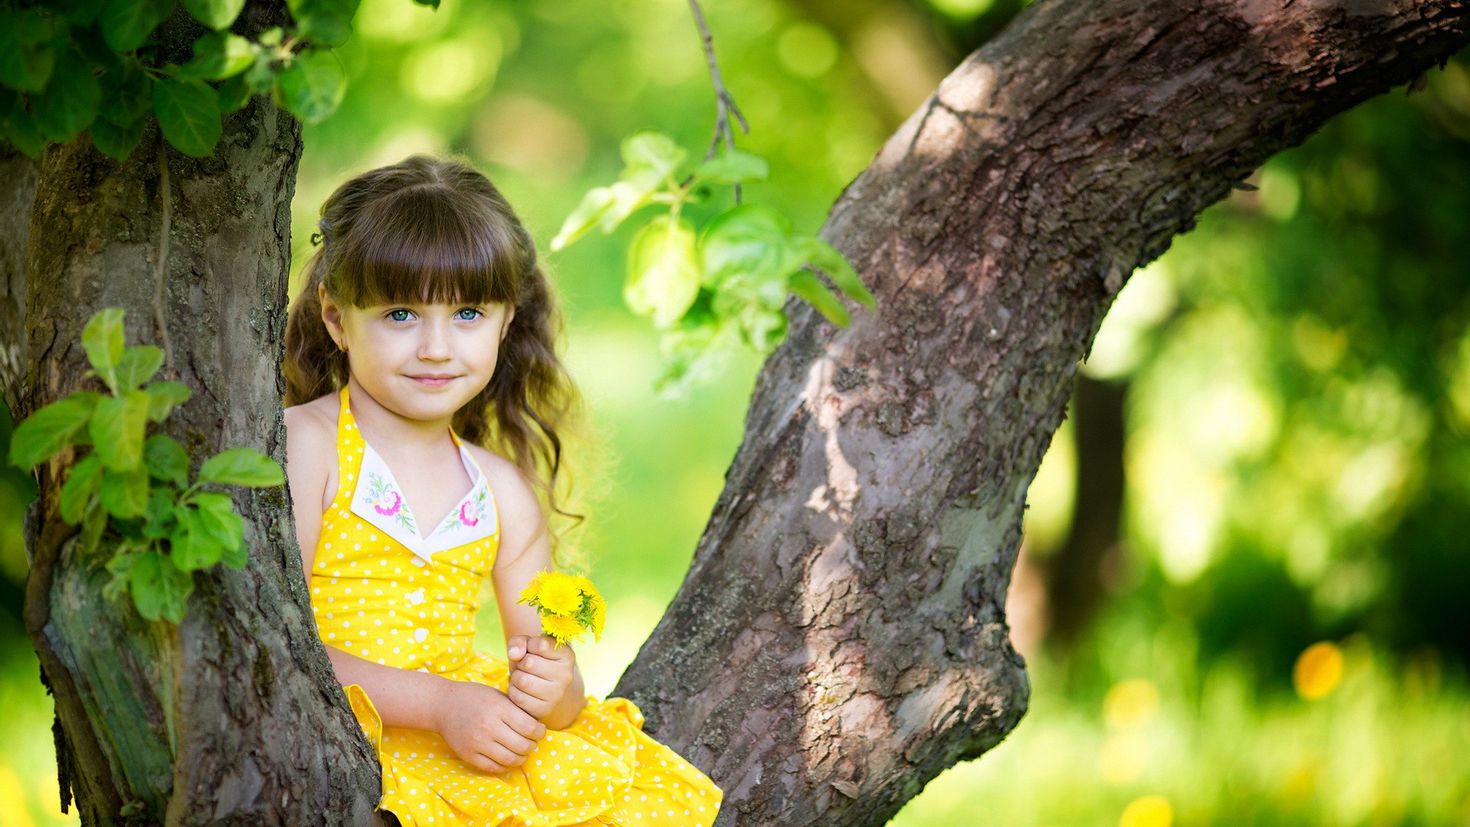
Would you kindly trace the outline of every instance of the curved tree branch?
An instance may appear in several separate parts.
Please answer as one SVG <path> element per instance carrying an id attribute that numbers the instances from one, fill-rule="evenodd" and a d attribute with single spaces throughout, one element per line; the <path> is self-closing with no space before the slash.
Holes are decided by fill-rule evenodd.
<path id="1" fill-rule="evenodd" d="M 1463 0 L 1325 0 L 1153 3 L 1146 0 L 1055 0 L 1034 4 L 994 41 L 967 58 L 907 121 L 834 205 L 822 234 L 855 263 L 880 305 L 840 330 L 793 301 L 791 337 L 767 361 L 755 389 L 744 438 L 682 589 L 616 690 L 643 705 L 652 731 L 705 768 L 727 790 L 721 823 L 881 825 L 940 770 L 992 748 L 1018 723 L 1029 691 L 1022 662 L 1011 647 L 1002 606 L 1019 540 L 1026 491 L 1064 411 L 1076 366 L 1129 273 L 1160 255 L 1209 206 L 1273 153 L 1300 142 L 1333 115 L 1420 74 L 1468 42 L 1470 11 Z"/>

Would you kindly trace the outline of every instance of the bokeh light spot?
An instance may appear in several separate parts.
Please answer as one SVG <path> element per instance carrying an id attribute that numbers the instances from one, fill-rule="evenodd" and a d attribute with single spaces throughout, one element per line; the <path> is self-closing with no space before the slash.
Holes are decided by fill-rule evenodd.
<path id="1" fill-rule="evenodd" d="M 1293 672 L 1293 681 L 1299 695 L 1305 700 L 1316 700 L 1329 694 L 1340 682 L 1343 672 L 1343 655 L 1341 650 L 1335 643 L 1324 641 L 1313 644 L 1303 651 L 1297 659 Z"/>

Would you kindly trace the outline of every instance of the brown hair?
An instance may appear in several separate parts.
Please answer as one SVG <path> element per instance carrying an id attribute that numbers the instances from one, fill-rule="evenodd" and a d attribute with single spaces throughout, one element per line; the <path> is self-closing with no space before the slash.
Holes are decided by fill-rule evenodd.
<path id="1" fill-rule="evenodd" d="M 552 511 L 580 522 L 583 518 L 557 507 L 556 482 L 563 465 L 560 427 L 579 407 L 580 399 L 554 348 L 562 325 L 555 299 L 530 235 L 498 189 L 466 160 L 413 155 L 398 163 L 364 172 L 341 184 L 323 203 L 319 225 L 321 246 L 304 265 L 302 289 L 288 316 L 285 346 L 286 406 L 301 404 L 340 389 L 348 379 L 347 355 L 336 347 L 322 320 L 318 284 L 336 301 L 359 307 L 397 303 L 505 303 L 515 310 L 500 350 L 498 364 L 487 387 L 453 416 L 453 429 L 465 440 L 495 448 L 509 457 L 536 486 Z"/>

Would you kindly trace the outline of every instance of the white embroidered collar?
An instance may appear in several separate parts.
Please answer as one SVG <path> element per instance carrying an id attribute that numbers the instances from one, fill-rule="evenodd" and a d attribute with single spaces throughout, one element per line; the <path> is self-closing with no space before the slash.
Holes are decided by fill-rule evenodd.
<path id="1" fill-rule="evenodd" d="M 456 440 L 462 462 L 472 481 L 471 489 L 428 535 L 420 535 L 420 527 L 390 469 L 378 453 L 363 439 L 364 451 L 351 508 L 352 512 L 401 543 L 426 562 L 431 562 L 435 553 L 490 536 L 497 531 L 497 515 L 487 480 L 465 447 Z"/>

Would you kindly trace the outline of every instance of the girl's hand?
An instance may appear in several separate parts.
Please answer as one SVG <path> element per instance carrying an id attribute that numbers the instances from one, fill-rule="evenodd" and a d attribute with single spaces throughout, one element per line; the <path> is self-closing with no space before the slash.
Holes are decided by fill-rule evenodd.
<path id="1" fill-rule="evenodd" d="M 497 689 L 477 683 L 451 680 L 443 690 L 436 719 L 437 730 L 461 760 L 487 773 L 498 774 L 521 765 L 540 739 L 545 736 L 547 728 Z"/>
<path id="2" fill-rule="evenodd" d="M 544 721 L 559 705 L 573 683 L 575 671 L 575 655 L 569 645 L 556 646 L 553 638 L 543 635 L 534 636 L 516 635 L 509 639 L 507 652 L 511 667 L 507 695 L 517 706 L 540 721 Z"/>

